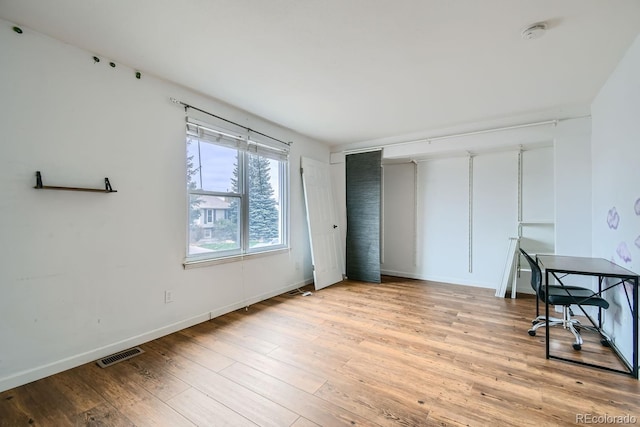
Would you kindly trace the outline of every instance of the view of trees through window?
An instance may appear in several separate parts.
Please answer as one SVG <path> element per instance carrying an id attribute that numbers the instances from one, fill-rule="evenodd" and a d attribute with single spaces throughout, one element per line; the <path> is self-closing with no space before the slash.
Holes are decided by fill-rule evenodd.
<path id="1" fill-rule="evenodd" d="M 238 150 L 187 138 L 187 163 L 189 202 L 189 247 L 188 256 L 222 252 L 239 253 L 248 249 L 266 247 L 282 244 L 282 208 L 280 200 L 281 188 L 281 162 L 255 154 L 239 152 Z M 247 208 L 243 209 L 243 203 L 248 203 Z M 244 233 L 248 233 L 248 238 L 244 238 Z"/>
<path id="2" fill-rule="evenodd" d="M 248 171 L 249 224 L 249 239 L 251 247 L 268 242 L 274 242 L 274 238 L 279 244 L 280 228 L 279 224 L 280 220 L 277 202 L 272 184 L 272 180 L 279 178 L 273 177 L 271 171 L 272 167 L 271 163 L 276 162 L 260 156 L 249 154 L 247 163 Z M 234 170 L 234 177 L 232 180 L 232 187 L 235 192 L 239 192 L 238 183 L 238 168 L 236 163 Z M 238 201 L 234 200 L 231 205 L 236 207 Z M 237 214 L 238 208 L 231 210 Z"/>

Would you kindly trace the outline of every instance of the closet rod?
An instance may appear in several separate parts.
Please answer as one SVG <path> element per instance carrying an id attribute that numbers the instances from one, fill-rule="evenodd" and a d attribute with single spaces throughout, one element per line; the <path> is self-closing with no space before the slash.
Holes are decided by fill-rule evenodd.
<path id="1" fill-rule="evenodd" d="M 556 126 L 559 122 L 578 119 L 587 118 L 592 117 L 589 115 L 584 115 L 580 116 L 570 117 L 533 122 L 519 124 L 499 127 L 488 128 L 465 132 L 452 134 L 446 134 L 406 141 L 385 144 L 359 148 L 349 149 L 344 150 L 345 153 L 380 150 L 385 148 L 422 142 L 430 143 L 431 142 L 446 139 L 483 134 L 488 133 L 532 127 L 547 125 L 552 125 Z"/>
<path id="2" fill-rule="evenodd" d="M 536 122 L 513 125 L 493 128 L 482 129 L 474 131 L 471 131 L 454 134 L 448 134 L 437 136 L 432 137 L 424 138 L 418 141 L 424 141 L 429 142 L 452 138 L 476 135 L 481 134 L 509 130 L 547 125 L 551 125 L 556 126 L 559 120 L 555 119 L 549 120 Z M 418 142 L 417 140 L 412 142 Z M 411 142 L 405 142 L 406 144 Z"/>

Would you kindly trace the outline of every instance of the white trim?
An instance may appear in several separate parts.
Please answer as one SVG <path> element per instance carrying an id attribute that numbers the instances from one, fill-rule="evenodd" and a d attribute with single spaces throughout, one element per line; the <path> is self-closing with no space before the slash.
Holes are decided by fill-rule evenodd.
<path id="1" fill-rule="evenodd" d="M 282 248 L 278 249 L 270 250 L 245 254 L 234 255 L 226 257 L 207 259 L 186 260 L 182 263 L 185 270 L 194 268 L 205 267 L 229 263 L 242 261 L 255 258 L 257 258 L 291 252 L 291 248 Z"/>
<path id="2" fill-rule="evenodd" d="M 374 147 L 355 149 L 348 149 L 343 151 L 343 154 L 346 155 L 357 154 L 373 152 L 382 151 L 384 147 L 380 146 L 381 147 Z"/>
<path id="3" fill-rule="evenodd" d="M 492 289 L 495 290 L 496 288 L 494 283 L 488 283 L 475 281 L 471 281 L 453 277 L 423 275 L 415 273 L 390 270 L 381 270 L 381 275 L 386 275 L 403 278 L 437 282 L 447 284 L 468 286 L 472 287 Z"/>
<path id="4" fill-rule="evenodd" d="M 408 135 L 396 137 L 389 137 L 378 139 L 363 141 L 356 143 L 333 147 L 331 148 L 346 153 L 353 153 L 377 150 L 392 147 L 423 142 L 429 143 L 447 139 L 464 137 L 496 132 L 499 132 L 524 128 L 553 125 L 555 127 L 561 122 L 565 121 L 592 117 L 588 114 L 586 115 L 568 116 L 559 118 L 508 125 L 474 129 L 469 131 L 436 134 L 432 136 L 424 136 L 417 134 L 412 134 L 418 137 L 412 137 Z"/>
<path id="5" fill-rule="evenodd" d="M 474 176 L 473 168 L 474 164 L 473 162 L 474 156 L 469 153 L 468 162 L 468 272 L 471 273 L 473 272 L 473 210 L 474 184 L 473 180 Z"/>
<path id="6" fill-rule="evenodd" d="M 272 291 L 247 299 L 226 306 L 210 312 L 210 319 L 212 319 L 230 312 L 243 308 L 248 307 L 253 304 L 255 304 L 273 297 L 278 296 L 293 290 L 313 283 L 313 279 L 311 277 L 293 285 L 288 286 Z"/>
<path id="7" fill-rule="evenodd" d="M 174 323 L 156 329 L 107 345 L 30 369 L 12 374 L 0 379 L 0 392 L 29 383 L 96 360 L 106 356 L 153 340 L 187 328 L 233 311 L 282 294 L 312 283 L 314 279 L 305 279 L 303 281 L 274 290 L 252 298 L 246 301 L 242 301 Z"/>
<path id="8" fill-rule="evenodd" d="M 144 343 L 208 320 L 210 319 L 209 313 L 205 313 L 197 316 L 156 329 L 142 334 L 82 353 L 24 371 L 16 373 L 4 378 L 0 379 L 0 391 L 7 390 L 81 365 L 101 358 L 106 356 Z"/>
<path id="9" fill-rule="evenodd" d="M 418 232 L 419 222 L 418 217 L 419 203 L 418 199 L 419 195 L 418 184 L 418 163 L 412 160 L 411 162 L 413 165 L 413 177 L 414 181 L 413 190 L 414 203 L 413 210 L 413 240 L 412 255 L 413 267 L 418 267 L 418 254 L 419 250 L 418 245 Z"/>

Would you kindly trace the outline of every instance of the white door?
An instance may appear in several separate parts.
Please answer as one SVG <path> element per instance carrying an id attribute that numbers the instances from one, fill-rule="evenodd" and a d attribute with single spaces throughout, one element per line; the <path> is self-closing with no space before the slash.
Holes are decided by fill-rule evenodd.
<path id="1" fill-rule="evenodd" d="M 307 215 L 307 220 L 310 236 L 312 261 L 314 268 L 314 275 L 315 289 L 318 290 L 342 280 L 343 263 L 338 224 L 336 217 L 330 177 L 330 165 L 303 157 L 301 161 L 303 184 Z"/>

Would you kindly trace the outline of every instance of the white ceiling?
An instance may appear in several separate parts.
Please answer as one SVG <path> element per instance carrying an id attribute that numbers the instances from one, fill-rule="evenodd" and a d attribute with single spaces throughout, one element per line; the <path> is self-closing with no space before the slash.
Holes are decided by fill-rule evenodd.
<path id="1" fill-rule="evenodd" d="M 139 70 L 186 86 L 309 136 L 345 147 L 363 145 L 363 141 L 390 141 L 475 123 L 505 123 L 521 120 L 555 118 L 588 112 L 588 105 L 640 30 L 640 0 L 209 0 L 0 0 L 0 17 Z M 550 30 L 539 40 L 525 40 L 520 37 L 522 28 L 539 21 L 547 21 Z"/>

